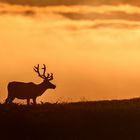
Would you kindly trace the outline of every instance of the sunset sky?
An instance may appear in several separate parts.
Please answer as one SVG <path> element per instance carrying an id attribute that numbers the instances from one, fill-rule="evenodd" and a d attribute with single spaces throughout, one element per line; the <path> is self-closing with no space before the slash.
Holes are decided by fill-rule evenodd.
<path id="1" fill-rule="evenodd" d="M 7 86 L 8 82 L 13 81 L 33 82 L 38 83 L 42 81 L 33 70 L 33 66 L 39 64 L 43 65 L 45 63 L 47 66 L 47 72 L 54 72 L 54 79 L 52 82 L 58 87 L 54 90 L 47 90 L 42 96 L 38 98 L 38 102 L 43 101 L 69 101 L 92 100 L 120 99 L 138 97 L 140 96 L 140 3 L 135 0 L 119 1 L 115 2 L 112 0 L 102 2 L 102 0 L 96 1 L 91 0 L 90 2 L 82 0 L 81 4 L 79 0 L 74 2 L 71 0 L 55 0 L 43 2 L 26 0 L 26 2 L 17 0 L 10 2 L 7 0 L 0 0 L 0 58 L 1 62 L 0 77 L 0 102 L 3 102 L 7 96 Z"/>

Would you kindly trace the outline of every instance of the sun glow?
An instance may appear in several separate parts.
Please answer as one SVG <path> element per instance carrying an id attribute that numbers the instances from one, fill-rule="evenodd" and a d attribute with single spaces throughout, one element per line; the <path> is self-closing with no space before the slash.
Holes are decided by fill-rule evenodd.
<path id="1" fill-rule="evenodd" d="M 0 98 L 2 102 L 7 95 L 6 87 L 8 82 L 14 80 L 18 81 L 33 82 L 37 83 L 41 81 L 33 71 L 32 67 L 38 63 L 46 63 L 48 70 L 54 73 L 54 82 L 57 86 L 56 91 L 47 91 L 44 95 L 40 97 L 40 100 L 47 101 L 45 100 L 55 101 L 61 97 L 64 99 L 78 100 L 84 97 L 88 100 L 129 98 L 135 96 L 139 96 L 140 90 L 139 86 L 140 76 L 139 72 L 140 70 L 140 50 L 139 46 L 140 26 L 139 16 L 140 12 L 140 8 L 138 7 L 128 5 L 110 6 L 80 6 L 82 5 L 74 6 L 50 6 L 42 8 L 36 7 L 23 6 L 0 4 L 0 11 L 1 14 L 0 19 L 0 37 L 1 39 L 0 44 L 1 74 L 0 72 L 1 86 L 1 91 Z M 132 19 L 132 14 L 137 15 Z M 110 18 L 105 14 L 110 14 Z"/>

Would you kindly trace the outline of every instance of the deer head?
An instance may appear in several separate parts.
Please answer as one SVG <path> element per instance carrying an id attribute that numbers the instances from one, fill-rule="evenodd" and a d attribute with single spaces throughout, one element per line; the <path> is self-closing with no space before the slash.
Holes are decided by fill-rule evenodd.
<path id="1" fill-rule="evenodd" d="M 43 83 L 44 83 L 49 87 L 47 88 L 51 88 L 55 89 L 57 87 L 49 81 L 53 80 L 53 73 L 49 74 L 48 72 L 46 77 L 46 66 L 47 65 L 43 64 L 44 67 L 42 68 L 43 70 L 43 74 L 40 74 L 39 65 L 39 63 L 36 67 L 35 65 L 33 69 L 34 69 L 34 70 L 38 75 L 38 76 L 44 80 Z"/>

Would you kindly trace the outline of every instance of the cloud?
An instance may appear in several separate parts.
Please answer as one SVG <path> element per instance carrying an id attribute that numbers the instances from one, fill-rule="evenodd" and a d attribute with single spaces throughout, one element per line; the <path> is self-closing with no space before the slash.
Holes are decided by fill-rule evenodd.
<path id="1" fill-rule="evenodd" d="M 105 28 L 106 27 L 111 28 L 124 29 L 135 29 L 140 28 L 140 25 L 136 24 L 132 24 L 122 23 L 101 23 L 97 24 L 89 27 L 94 29 L 95 28 Z"/>
<path id="2" fill-rule="evenodd" d="M 51 20 L 50 21 L 46 21 L 47 23 L 49 22 L 50 26 L 51 26 L 50 22 L 57 19 L 65 22 L 65 25 L 62 26 L 66 28 L 66 29 L 75 31 L 77 30 L 101 28 L 120 28 L 133 29 L 140 28 L 140 22 L 139 24 L 140 18 L 140 8 L 138 7 L 128 5 L 112 6 L 98 6 L 93 8 L 93 6 L 59 6 L 39 7 L 24 6 L 14 5 L 4 4 L 0 4 L 0 14 L 3 15 L 8 15 L 8 14 L 12 15 L 27 16 L 31 17 L 35 19 L 42 17 L 41 19 L 51 18 Z"/>
<path id="3" fill-rule="evenodd" d="M 87 0 L 89 1 L 85 0 L 60 0 L 62 1 L 58 0 L 11 0 L 13 1 L 9 0 L 0 0 L 0 2 L 11 4 L 25 5 L 36 6 L 49 6 L 64 5 L 90 5 L 96 6 L 103 5 L 114 5 L 127 4 L 131 5 L 140 6 L 140 1 L 136 0 L 115 0 L 117 1 L 113 0 Z"/>
<path id="4" fill-rule="evenodd" d="M 131 14 L 128 14 L 124 12 L 122 12 L 116 11 L 118 12 L 104 13 L 103 14 L 97 13 L 90 13 L 86 14 L 74 13 L 70 12 L 72 13 L 58 13 L 66 17 L 67 18 L 71 19 L 72 20 L 105 20 L 109 19 L 107 20 L 117 19 L 121 20 L 136 21 L 140 21 L 140 14 L 135 13 Z"/>
<path id="5" fill-rule="evenodd" d="M 93 29 L 106 28 L 110 28 L 125 29 L 136 29 L 140 28 L 140 25 L 136 24 L 132 24 L 122 23 L 99 23 L 89 26 L 82 26 L 80 27 L 72 25 L 70 26 L 66 26 L 67 31 L 68 30 L 75 31 L 87 29 Z"/>
<path id="6" fill-rule="evenodd" d="M 138 7 L 125 5 L 117 6 L 99 6 L 95 7 L 89 6 L 54 6 L 38 8 L 39 7 L 23 6 L 16 5 L 12 6 L 7 4 L 0 4 L 0 14 L 16 14 L 30 16 L 43 15 L 45 16 L 51 13 L 52 14 L 60 15 L 66 18 L 73 20 L 93 20 L 91 21 L 98 20 L 113 20 L 117 19 L 119 20 L 136 21 L 140 21 L 140 8 Z"/>
<path id="7" fill-rule="evenodd" d="M 11 14 L 16 15 L 14 14 L 19 15 L 19 14 L 22 15 L 29 16 L 33 16 L 37 14 L 33 11 L 29 10 L 18 12 L 10 12 L 3 10 L 2 11 L 1 9 L 0 14 L 4 15 L 5 14 Z"/>

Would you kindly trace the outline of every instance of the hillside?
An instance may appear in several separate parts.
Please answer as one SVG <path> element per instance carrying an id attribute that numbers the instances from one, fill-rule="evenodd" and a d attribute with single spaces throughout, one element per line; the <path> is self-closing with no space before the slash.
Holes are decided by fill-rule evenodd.
<path id="1" fill-rule="evenodd" d="M 24 140 L 32 140 L 36 139 L 41 140 L 84 140 L 94 140 L 92 139 L 98 140 L 102 139 L 113 140 L 133 140 L 140 139 L 140 99 L 131 99 L 133 100 L 109 101 L 88 102 L 68 103 L 54 104 L 46 103 L 34 106 L 19 105 L 15 104 L 7 105 L 0 104 L 0 139 L 8 140 L 10 139 L 19 140 L 17 139 Z"/>

